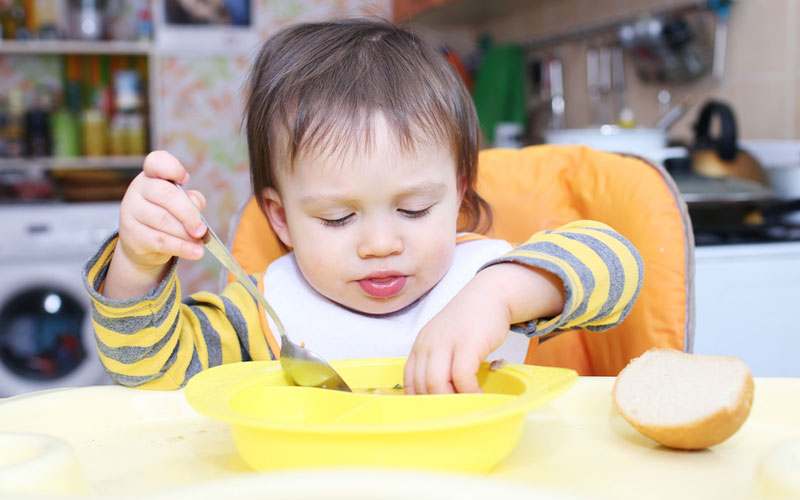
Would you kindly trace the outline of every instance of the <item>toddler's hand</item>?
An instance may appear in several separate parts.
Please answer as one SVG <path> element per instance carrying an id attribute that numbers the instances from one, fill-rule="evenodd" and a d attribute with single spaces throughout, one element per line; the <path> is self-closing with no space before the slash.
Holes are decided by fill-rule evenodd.
<path id="1" fill-rule="evenodd" d="M 117 299 L 128 298 L 144 294 L 161 280 L 167 264 L 174 256 L 195 260 L 200 258 L 204 251 L 201 239 L 206 230 L 195 210 L 172 182 L 184 185 L 190 176 L 180 162 L 172 155 L 164 151 L 151 152 L 145 159 L 142 172 L 131 182 L 121 202 L 120 213 L 119 242 L 108 271 L 103 292 L 108 297 Z M 201 192 L 190 190 L 186 192 L 201 212 L 205 206 L 205 200 Z"/>
<path id="2" fill-rule="evenodd" d="M 491 266 L 479 272 L 418 334 L 404 369 L 404 386 L 407 394 L 481 392 L 477 378 L 478 368 L 488 355 L 502 344 L 509 332 L 510 325 L 543 317 L 553 316 L 564 310 L 564 286 L 557 277 L 542 270 L 511 263 L 503 263 Z"/>
<path id="3" fill-rule="evenodd" d="M 475 276 L 418 334 L 405 367 L 404 376 L 404 386 L 407 394 L 423 394 L 465 392 L 481 392 L 476 375 L 480 364 L 487 358 L 489 354 L 503 343 L 509 331 L 510 311 L 495 287 L 491 267 Z"/>
<path id="4" fill-rule="evenodd" d="M 195 260 L 203 255 L 202 237 L 206 230 L 195 210 L 178 191 L 171 181 L 184 185 L 188 180 L 189 174 L 175 157 L 164 151 L 151 152 L 145 159 L 142 172 L 131 182 L 121 203 L 120 212 L 120 247 L 131 263 L 142 269 L 164 266 L 173 256 Z M 202 212 L 205 206 L 205 199 L 199 191 L 188 190 L 189 197 Z"/>

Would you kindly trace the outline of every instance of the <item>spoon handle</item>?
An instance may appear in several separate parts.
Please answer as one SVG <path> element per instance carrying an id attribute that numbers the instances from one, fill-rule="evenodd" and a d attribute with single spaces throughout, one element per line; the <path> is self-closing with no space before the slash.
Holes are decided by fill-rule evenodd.
<path id="1" fill-rule="evenodd" d="M 247 274 L 236 261 L 227 248 L 216 234 L 211 227 L 180 185 L 174 184 L 178 189 L 190 202 L 195 209 L 202 222 L 206 226 L 207 231 L 202 240 L 205 246 L 209 251 L 224 267 L 230 271 L 245 288 L 265 309 L 275 324 L 285 346 L 288 342 L 282 323 L 263 295 L 253 283 Z"/>

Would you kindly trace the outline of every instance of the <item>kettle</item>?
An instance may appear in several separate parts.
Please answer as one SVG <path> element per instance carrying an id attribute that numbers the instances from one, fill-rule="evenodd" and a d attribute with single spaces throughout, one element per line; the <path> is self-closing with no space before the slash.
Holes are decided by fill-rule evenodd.
<path id="1" fill-rule="evenodd" d="M 755 158 L 749 153 L 738 148 L 737 141 L 737 127 L 735 117 L 731 108 L 723 102 L 711 100 L 704 105 L 694 126 L 695 134 L 694 144 L 691 150 L 692 169 L 695 173 L 709 177 L 722 178 L 735 178 L 753 181 L 763 185 L 768 185 L 768 180 L 765 172 Z M 720 126 L 720 137 L 711 137 L 711 126 L 713 117 L 718 117 Z"/>

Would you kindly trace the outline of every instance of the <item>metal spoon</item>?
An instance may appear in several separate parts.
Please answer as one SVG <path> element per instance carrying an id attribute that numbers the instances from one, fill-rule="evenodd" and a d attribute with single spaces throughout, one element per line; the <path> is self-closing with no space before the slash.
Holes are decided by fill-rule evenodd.
<path id="1" fill-rule="evenodd" d="M 300 386 L 325 388 L 351 392 L 351 390 L 342 378 L 326 361 L 316 354 L 290 341 L 285 333 L 283 325 L 275 312 L 261 293 L 215 233 L 180 185 L 174 184 L 196 210 L 198 215 L 207 228 L 207 232 L 202 239 L 205 246 L 215 258 L 237 278 L 245 288 L 264 308 L 275 324 L 281 337 L 281 345 L 280 362 L 285 376 L 290 383 Z"/>

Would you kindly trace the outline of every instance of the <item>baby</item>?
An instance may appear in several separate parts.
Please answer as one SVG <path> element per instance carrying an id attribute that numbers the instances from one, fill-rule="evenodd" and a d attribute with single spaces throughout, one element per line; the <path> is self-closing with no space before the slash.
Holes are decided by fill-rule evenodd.
<path id="1" fill-rule="evenodd" d="M 479 128 L 472 100 L 456 72 L 436 49 L 411 32 L 378 20 L 349 20 L 292 25 L 267 39 L 256 58 L 249 81 L 246 124 L 253 192 L 277 237 L 291 251 L 251 278 L 262 288 L 293 339 L 328 359 L 408 356 L 403 382 L 407 394 L 479 392 L 476 371 L 491 353 L 521 363 L 530 336 L 548 337 L 571 328 L 605 329 L 620 323 L 640 290 L 643 266 L 639 254 L 627 240 L 604 224 L 579 220 L 556 230 L 538 233 L 518 247 L 470 233 L 491 219 L 489 207 L 475 190 Z M 223 363 L 279 358 L 280 347 L 254 299 L 236 282 L 218 295 L 202 291 L 182 300 L 175 268 L 176 258 L 197 259 L 203 255 L 202 237 L 206 231 L 189 200 L 177 194 L 173 181 L 184 186 L 190 178 L 184 166 L 167 152 L 157 151 L 146 156 L 141 174 L 131 183 L 121 203 L 120 228 L 85 266 L 84 279 L 93 303 L 93 317 L 100 357 L 111 377 L 120 384 L 157 389 L 178 388 L 202 369 Z M 187 191 L 200 211 L 206 205 L 201 192 Z"/>

